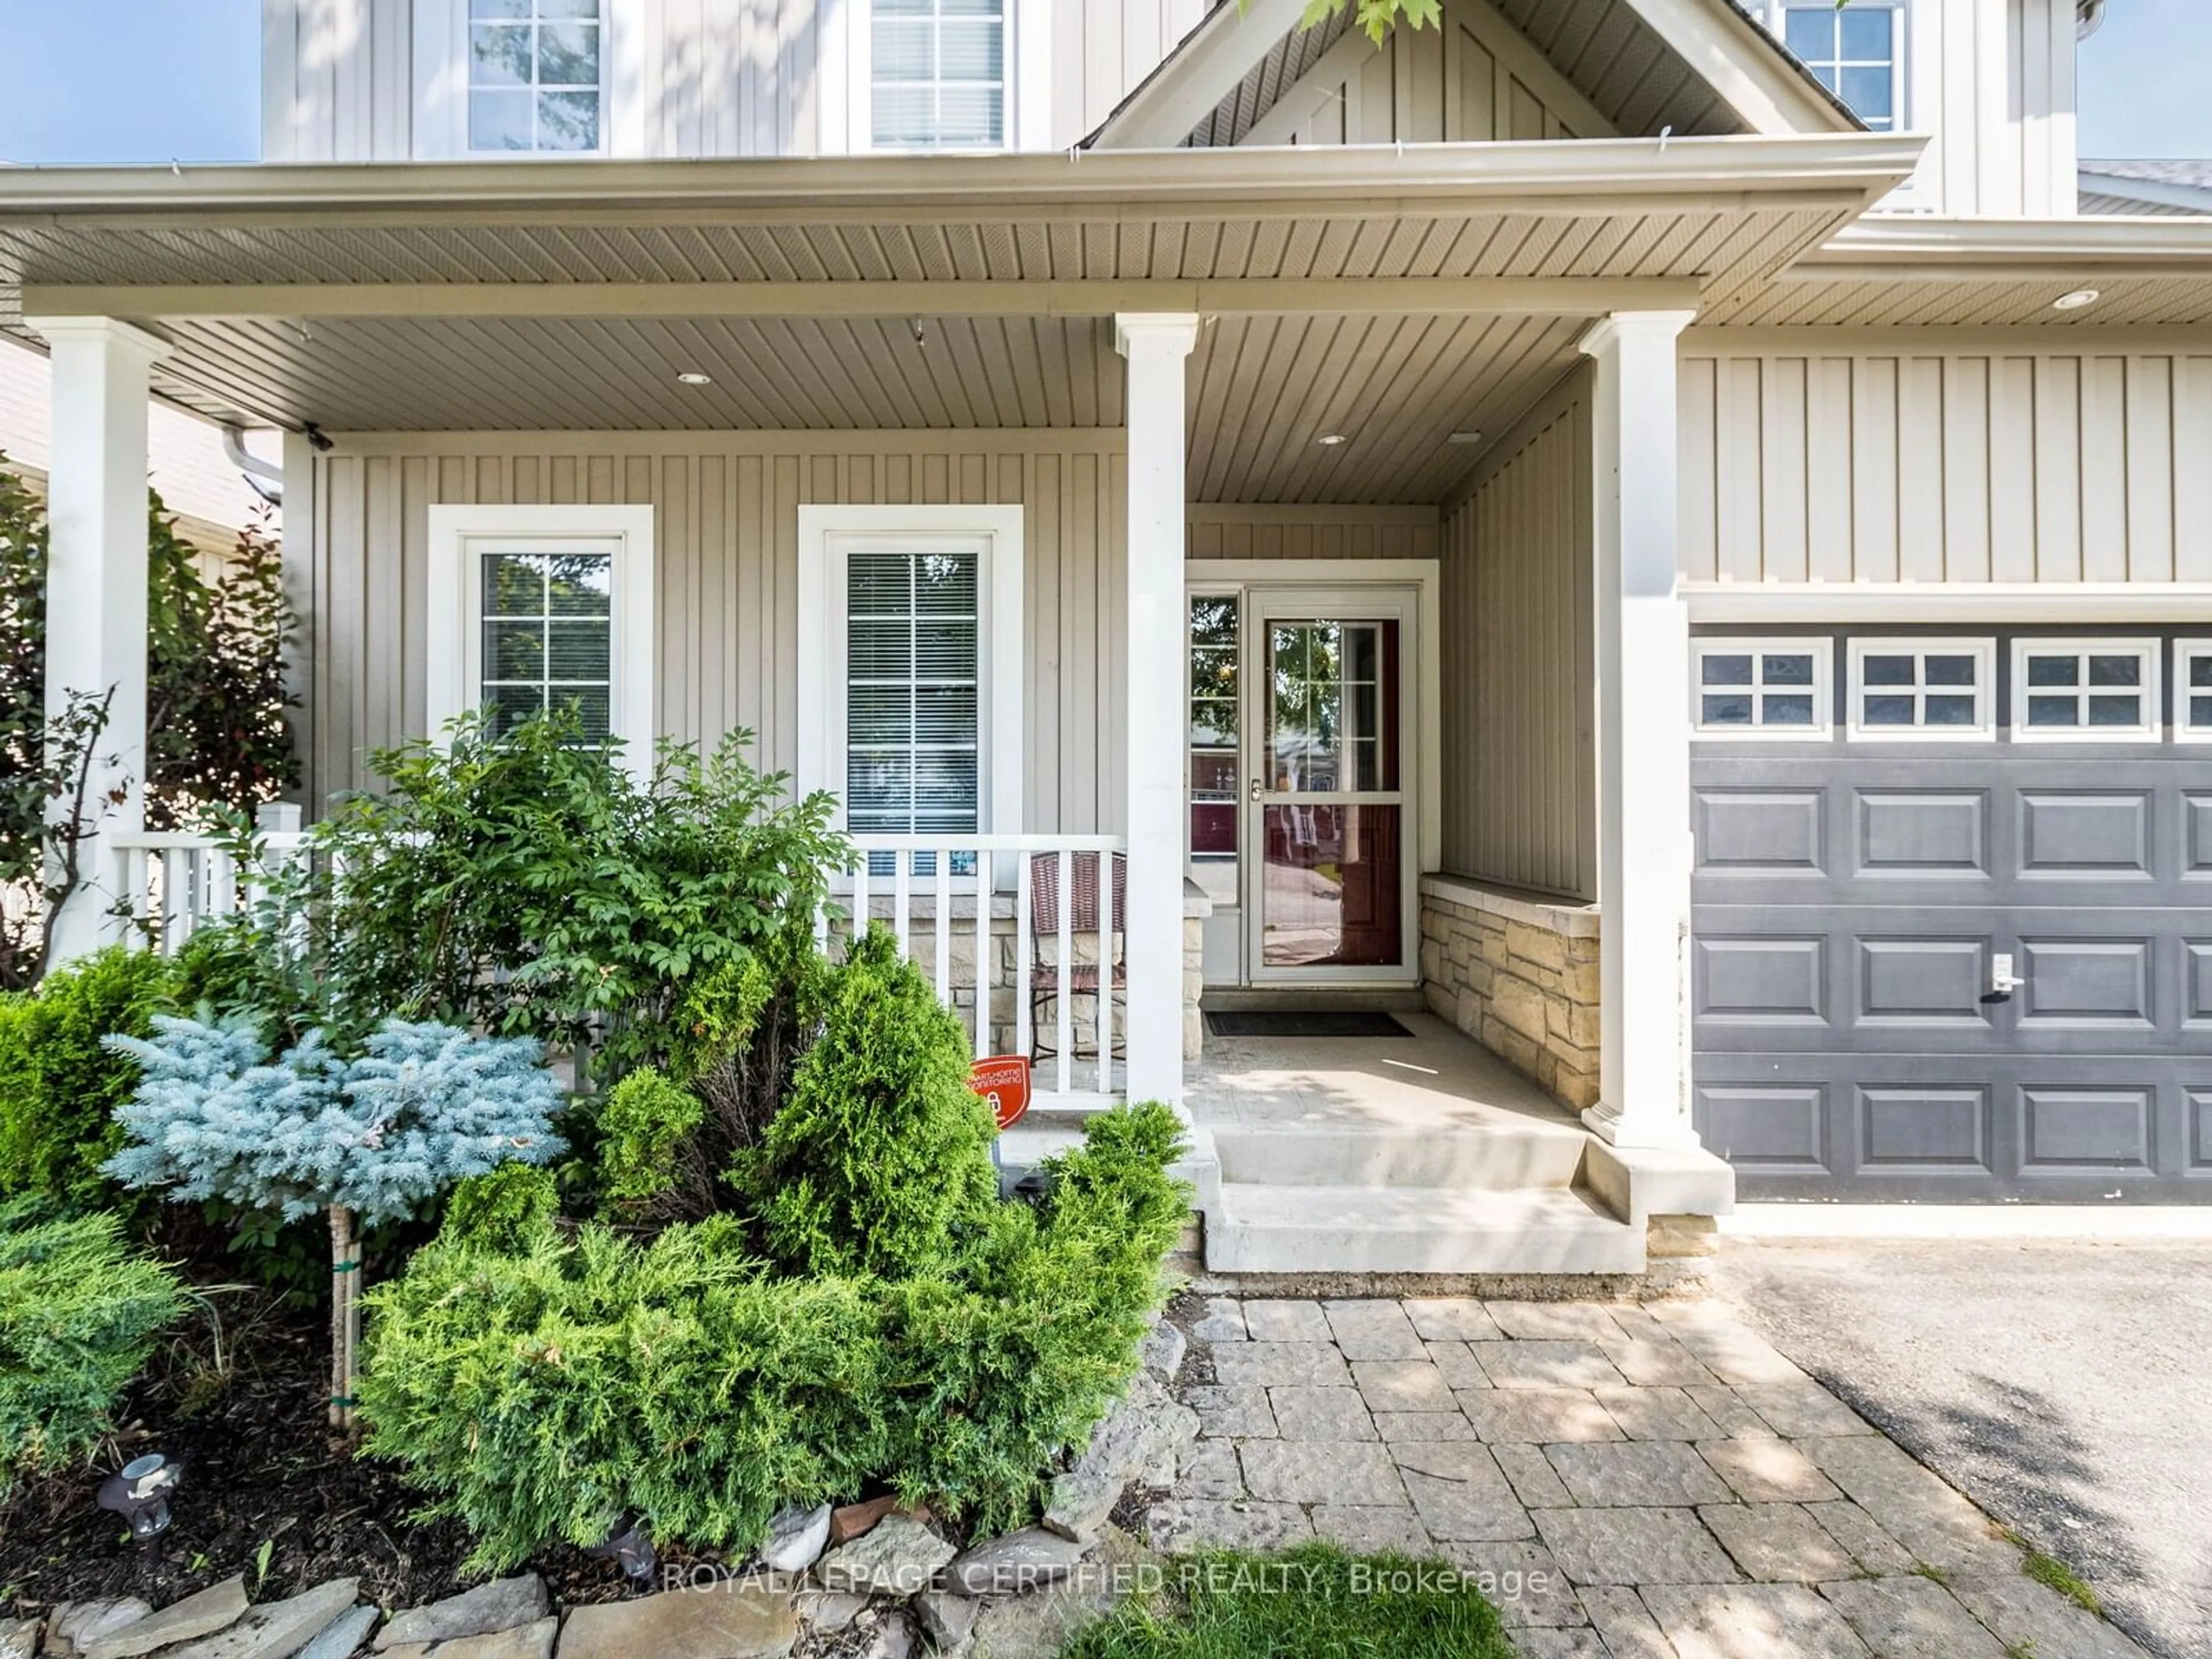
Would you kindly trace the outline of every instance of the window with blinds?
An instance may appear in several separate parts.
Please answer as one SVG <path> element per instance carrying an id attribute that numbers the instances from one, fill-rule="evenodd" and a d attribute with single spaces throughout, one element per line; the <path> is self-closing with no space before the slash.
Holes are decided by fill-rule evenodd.
<path id="1" fill-rule="evenodd" d="M 853 551 L 847 563 L 847 825 L 854 834 L 973 834 L 981 825 L 981 692 L 980 669 L 980 554 L 889 550 Z"/>
<path id="2" fill-rule="evenodd" d="M 600 0 L 469 0 L 469 148 L 475 151 L 588 152 L 600 149 L 603 80 Z"/>
<path id="3" fill-rule="evenodd" d="M 612 732 L 612 615 L 613 558 L 608 555 L 500 554 L 486 554 L 481 560 L 483 630 L 479 704 L 489 710 L 495 728 L 503 732 L 549 709 L 572 709 L 589 739 L 602 739 Z"/>
<path id="4" fill-rule="evenodd" d="M 871 94 L 872 139 L 878 149 L 997 149 L 1004 145 L 1006 104 L 1006 0 L 872 0 Z"/>

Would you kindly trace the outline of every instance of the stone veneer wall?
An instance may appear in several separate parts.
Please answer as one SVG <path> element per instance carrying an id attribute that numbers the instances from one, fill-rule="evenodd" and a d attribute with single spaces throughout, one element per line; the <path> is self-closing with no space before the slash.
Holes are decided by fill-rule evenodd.
<path id="1" fill-rule="evenodd" d="M 1421 964 L 1429 1008 L 1535 1081 L 1565 1105 L 1579 1109 L 1596 1103 L 1600 1064 L 1599 918 L 1595 906 L 1523 895 L 1449 877 L 1428 877 L 1421 882 Z"/>

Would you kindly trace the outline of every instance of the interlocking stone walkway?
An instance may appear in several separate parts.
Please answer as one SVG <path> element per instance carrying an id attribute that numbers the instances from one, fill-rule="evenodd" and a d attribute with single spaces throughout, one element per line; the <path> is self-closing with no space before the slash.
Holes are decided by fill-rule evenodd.
<path id="1" fill-rule="evenodd" d="M 2024 1556 L 1979 1510 L 1713 1304 L 1665 1301 L 1638 1306 L 1434 1299 L 1301 1300 L 1213 1297 L 1194 1319 L 1176 1390 L 1205 1426 L 1146 1524 L 1155 1546 L 1174 1551 L 1213 1543 L 1266 1549 L 1318 1534 L 1353 1548 L 1438 1559 L 1477 1577 L 1530 1659 L 2140 1659 L 2142 1651 L 2114 1628 L 2023 1573 Z"/>

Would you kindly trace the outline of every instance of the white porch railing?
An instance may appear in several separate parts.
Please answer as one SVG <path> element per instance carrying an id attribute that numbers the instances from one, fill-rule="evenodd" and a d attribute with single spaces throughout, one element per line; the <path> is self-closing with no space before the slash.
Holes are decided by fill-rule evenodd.
<path id="1" fill-rule="evenodd" d="M 885 923 L 945 1003 L 963 1018 L 975 1055 L 1045 1054 L 1033 1076 L 1037 1105 L 1058 1110 L 1102 1109 L 1119 1099 L 1115 1057 L 1122 976 L 1148 971 L 1181 974 L 1181 962 L 1146 964 L 1125 961 L 1116 945 L 1126 927 L 1113 872 L 1127 845 L 1119 836 L 1073 835 L 855 836 L 854 865 L 833 881 L 833 902 L 848 919 L 817 924 L 823 942 L 857 921 Z M 1077 896 L 1080 888 L 1096 890 L 1095 916 L 1085 915 Z M 1041 1033 L 1036 1021 L 1040 1003 L 1049 1020 Z"/>
<path id="2" fill-rule="evenodd" d="M 1113 870 L 1126 845 L 1115 836 L 855 836 L 853 866 L 832 875 L 834 917 L 817 917 L 816 936 L 826 946 L 848 934 L 854 919 L 885 924 L 943 1000 L 961 1017 L 976 1058 L 1003 1053 L 1039 1055 L 1034 1079 L 1037 1105 L 1060 1110 L 1102 1109 L 1121 1095 L 1115 1048 L 1126 1040 L 1121 1012 L 1128 976 L 1182 971 L 1179 960 L 1152 964 L 1127 960 L 1118 945 L 1127 928 Z M 299 855 L 306 841 L 294 816 L 264 817 L 260 864 L 243 864 L 227 846 L 207 836 L 178 831 L 112 834 L 117 890 L 137 923 L 128 937 L 172 955 L 205 922 L 251 908 L 273 866 Z M 1077 902 L 1080 888 L 1094 890 L 1096 903 Z"/>

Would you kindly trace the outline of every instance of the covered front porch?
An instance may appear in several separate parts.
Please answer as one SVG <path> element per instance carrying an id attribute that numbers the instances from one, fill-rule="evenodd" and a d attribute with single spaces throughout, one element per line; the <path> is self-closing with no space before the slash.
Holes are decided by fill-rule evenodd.
<path id="1" fill-rule="evenodd" d="M 132 757 L 143 743 L 143 393 L 286 429 L 287 568 L 301 626 L 295 678 L 309 815 L 331 791 L 367 784 L 368 754 L 486 702 L 583 696 L 634 752 L 750 729 L 767 764 L 838 796 L 856 851 L 839 904 L 890 926 L 967 1024 L 977 1054 L 1033 1054 L 1048 1112 L 1157 1097 L 1185 1109 L 1208 1218 L 1233 1256 L 1240 1186 L 1253 1240 L 1295 1133 L 1388 1142 L 1366 1190 L 1410 1216 L 1430 1194 L 1494 1216 L 1509 1192 L 1539 1194 L 1517 1235 L 1571 1243 L 1592 1194 L 1641 1233 L 1650 1205 L 1610 1174 L 1625 1158 L 1694 1160 L 1681 1017 L 1688 893 L 1683 611 L 1675 594 L 1675 340 L 1705 299 L 1808 246 L 1903 170 L 1910 146 L 1860 139 L 1451 145 L 1299 155 L 1240 152 L 796 163 L 258 169 L 235 176 L 11 179 L 0 233 L 25 270 L 23 329 L 50 344 L 56 367 L 54 688 L 117 687 L 112 813 L 92 854 L 102 882 L 58 924 L 89 945 L 158 902 L 162 939 L 239 893 L 218 852 L 138 834 Z M 1308 1000 L 1364 988 L 1427 999 L 1465 1037 L 1419 1020 L 1423 1061 L 1301 1060 L 1342 1127 L 1239 1124 L 1224 1103 L 1262 1099 L 1268 1056 L 1206 1036 L 1207 988 Z M 1194 673 L 1200 606 L 1236 598 L 1243 708 L 1231 740 Z M 1481 896 L 1590 912 L 1571 950 Z M 1318 1266 L 1328 1230 L 1285 1210 L 1282 1234 Z M 1372 672 L 1316 662 L 1365 629 Z M 533 671 L 499 666 L 532 629 Z"/>

